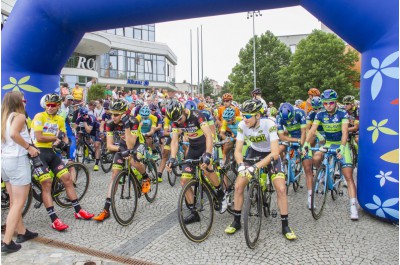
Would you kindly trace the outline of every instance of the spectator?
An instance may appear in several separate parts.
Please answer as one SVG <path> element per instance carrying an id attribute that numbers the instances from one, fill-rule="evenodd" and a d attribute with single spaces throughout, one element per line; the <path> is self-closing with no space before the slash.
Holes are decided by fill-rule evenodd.
<path id="1" fill-rule="evenodd" d="M 105 94 L 106 100 L 110 100 L 112 97 L 112 93 L 110 84 L 107 84 L 106 87 Z"/>
<path id="2" fill-rule="evenodd" d="M 270 117 L 271 115 L 271 108 L 274 108 L 273 102 L 269 102 L 268 105 L 267 112 L 267 116 Z"/>
<path id="3" fill-rule="evenodd" d="M 2 252 L 12 253 L 17 251 L 21 248 L 21 244 L 16 244 L 12 239 L 15 231 L 17 231 L 17 243 L 21 243 L 38 236 L 38 234 L 30 231 L 25 228 L 22 219 L 22 210 L 27 199 L 31 183 L 31 168 L 28 156 L 37 157 L 40 152 L 29 143 L 30 137 L 26 125 L 24 101 L 26 102 L 22 93 L 18 91 L 13 91 L 5 94 L 1 110 L 1 135 L 2 141 L 1 150 L 2 154 L 1 169 L 1 176 L 6 185 L 7 190 L 10 198 L 10 209 L 7 218 L 6 225 L 6 229 L 1 248 Z"/>
<path id="4" fill-rule="evenodd" d="M 80 104 L 83 103 L 83 97 L 84 92 L 83 88 L 79 86 L 79 83 L 75 83 L 75 87 L 72 89 L 72 93 L 71 93 L 74 98 L 75 102 L 76 103 Z"/>
<path id="5" fill-rule="evenodd" d="M 85 102 L 87 101 L 87 97 L 89 90 L 90 89 L 92 85 L 96 84 L 96 80 L 94 77 L 90 80 L 92 81 L 87 82 L 85 87 L 84 94 L 84 98 Z"/>
<path id="6" fill-rule="evenodd" d="M 125 95 L 125 100 L 129 103 L 133 102 L 132 93 L 132 92 L 133 91 L 129 90 L 128 91 Z"/>
<path id="7" fill-rule="evenodd" d="M 68 83 L 63 83 L 65 84 L 61 84 L 60 87 L 60 93 L 61 97 L 66 97 L 64 96 L 70 95 L 69 87 Z"/>
<path id="8" fill-rule="evenodd" d="M 117 89 L 118 91 L 118 89 L 116 85 L 112 91 L 112 96 L 113 100 L 117 100 L 118 98 Z"/>
<path id="9" fill-rule="evenodd" d="M 61 105 L 61 109 L 60 107 L 61 112 L 65 112 L 66 114 L 66 116 L 68 116 L 70 111 L 70 107 L 73 103 L 74 99 L 73 96 L 69 95 L 67 95 L 64 99 L 64 100 Z"/>
<path id="10" fill-rule="evenodd" d="M 138 99 L 137 92 L 136 90 L 132 90 L 132 100 L 134 101 Z"/>
<path id="11" fill-rule="evenodd" d="M 88 103 L 88 107 L 89 111 L 88 114 L 94 116 L 95 116 L 94 111 L 97 104 L 97 102 L 93 100 L 92 100 Z"/>
<path id="12" fill-rule="evenodd" d="M 105 113 L 105 108 L 104 110 L 103 103 L 104 103 L 103 99 L 100 99 L 97 103 L 97 104 L 94 110 L 94 115 L 96 119 L 100 122 L 104 113 Z"/>

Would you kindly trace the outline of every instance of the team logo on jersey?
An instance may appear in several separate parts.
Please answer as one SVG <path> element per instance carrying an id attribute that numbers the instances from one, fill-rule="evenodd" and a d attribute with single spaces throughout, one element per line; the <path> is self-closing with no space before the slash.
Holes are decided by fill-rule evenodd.
<path id="1" fill-rule="evenodd" d="M 260 130 L 259 129 L 258 133 L 262 133 L 264 131 Z"/>
<path id="2" fill-rule="evenodd" d="M 332 121 L 336 123 L 337 122 L 339 121 L 337 117 L 337 115 L 335 115 Z"/>
<path id="3" fill-rule="evenodd" d="M 203 118 L 200 117 L 198 120 L 200 124 L 204 122 Z"/>
<path id="4" fill-rule="evenodd" d="M 252 142 L 261 142 L 266 141 L 266 137 L 265 134 L 261 134 L 263 135 L 254 136 L 250 136 L 249 139 Z"/>
<path id="5" fill-rule="evenodd" d="M 237 130 L 239 130 L 237 131 L 243 133 L 243 131 L 239 126 Z"/>
<path id="6" fill-rule="evenodd" d="M 270 134 L 272 132 L 278 131 L 277 130 L 276 126 L 272 126 L 272 128 L 271 126 L 269 130 Z"/>

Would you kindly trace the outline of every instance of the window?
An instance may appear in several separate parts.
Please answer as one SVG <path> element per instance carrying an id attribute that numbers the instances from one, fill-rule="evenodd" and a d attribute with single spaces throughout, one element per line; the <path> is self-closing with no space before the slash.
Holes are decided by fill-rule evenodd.
<path id="1" fill-rule="evenodd" d="M 142 33 L 141 29 L 134 28 L 134 39 L 138 39 L 141 40 L 142 38 Z"/>
<path id="2" fill-rule="evenodd" d="M 124 29 L 122 28 L 117 28 L 116 31 L 116 35 L 120 36 L 124 36 Z"/>
<path id="3" fill-rule="evenodd" d="M 131 27 L 126 27 L 125 30 L 125 35 L 126 37 L 133 38 L 133 33 L 134 35 L 133 31 L 133 28 Z"/>
<path id="4" fill-rule="evenodd" d="M 145 71 L 146 73 L 150 73 L 154 72 L 152 70 L 152 61 L 150 60 L 145 60 Z"/>
<path id="5" fill-rule="evenodd" d="M 153 31 L 149 31 L 149 39 L 147 40 L 152 41 L 154 42 L 155 40 L 155 32 Z"/>
<path id="6" fill-rule="evenodd" d="M 116 35 L 115 34 L 115 29 L 109 29 L 105 31 L 108 33 Z"/>

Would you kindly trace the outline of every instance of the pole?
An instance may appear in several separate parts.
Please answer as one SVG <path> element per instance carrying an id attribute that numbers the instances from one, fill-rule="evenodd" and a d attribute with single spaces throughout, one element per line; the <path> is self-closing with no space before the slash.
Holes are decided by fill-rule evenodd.
<path id="1" fill-rule="evenodd" d="M 254 68 L 253 72 L 254 76 L 254 89 L 256 89 L 256 49 L 255 51 L 256 47 L 255 42 L 256 42 L 255 35 L 255 15 L 253 11 L 253 62 Z"/>
<path id="2" fill-rule="evenodd" d="M 201 70 L 202 86 L 202 95 L 204 98 L 204 86 L 203 71 L 203 45 L 202 30 L 202 24 L 201 26 Z"/>
<path id="3" fill-rule="evenodd" d="M 193 92 L 193 74 L 192 57 L 192 29 L 190 29 L 190 63 L 191 75 L 190 88 L 191 92 L 191 96 L 192 98 L 194 97 Z"/>
<path id="4" fill-rule="evenodd" d="M 197 26 L 197 58 L 198 66 L 197 64 L 198 70 L 198 80 L 197 85 L 198 83 L 197 90 L 197 94 L 201 93 L 199 91 L 200 82 L 199 84 L 200 77 L 200 73 L 199 70 L 200 72 L 199 61 L 199 30 Z"/>

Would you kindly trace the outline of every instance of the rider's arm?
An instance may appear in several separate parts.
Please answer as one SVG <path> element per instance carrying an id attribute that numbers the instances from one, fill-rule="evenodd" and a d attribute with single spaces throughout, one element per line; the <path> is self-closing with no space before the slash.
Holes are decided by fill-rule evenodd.
<path id="1" fill-rule="evenodd" d="M 318 128 L 319 124 L 319 122 L 317 122 L 317 124 L 315 119 L 314 122 L 310 130 L 309 130 L 305 140 L 305 142 L 309 143 L 311 139 L 313 139 L 314 136 Z"/>
<path id="2" fill-rule="evenodd" d="M 244 143 L 244 141 L 242 140 L 237 140 L 236 143 L 235 152 L 234 152 L 236 163 L 237 161 L 237 164 L 243 163 L 243 156 L 242 151 Z"/>
<path id="3" fill-rule="evenodd" d="M 224 139 L 225 141 L 226 135 L 227 122 L 224 120 L 223 119 L 220 130 L 220 135 L 223 141 Z"/>
<path id="4" fill-rule="evenodd" d="M 357 120 L 355 120 L 354 125 L 353 127 L 349 127 L 348 130 L 348 132 L 350 132 L 354 133 L 359 131 L 359 124 Z"/>
<path id="5" fill-rule="evenodd" d="M 342 132 L 341 145 L 345 146 L 347 142 L 349 128 L 348 127 L 349 124 L 347 119 L 343 119 L 342 122 Z"/>
<path id="6" fill-rule="evenodd" d="M 102 134 L 104 131 L 104 127 L 105 121 L 103 120 L 101 120 L 100 127 L 99 129 Z"/>
<path id="7" fill-rule="evenodd" d="M 109 151 L 116 152 L 119 150 L 119 146 L 115 145 L 114 144 L 113 133 L 107 132 L 107 148 Z"/>
<path id="8" fill-rule="evenodd" d="M 213 138 L 210 127 L 206 124 L 206 125 L 201 126 L 201 130 L 202 129 L 204 134 L 206 138 L 206 152 L 211 154 L 212 153 L 213 145 Z"/>
<path id="9" fill-rule="evenodd" d="M 271 152 L 270 154 L 255 164 L 257 167 L 258 168 L 266 167 L 269 163 L 270 164 L 272 156 L 275 159 L 273 160 L 278 160 L 279 156 L 279 147 L 278 140 L 274 140 L 270 142 Z"/>
<path id="10" fill-rule="evenodd" d="M 86 133 L 90 134 L 91 130 L 92 132 L 93 126 L 94 125 L 91 125 L 87 122 L 89 121 L 88 120 L 84 121 L 84 125 Z"/>
<path id="11" fill-rule="evenodd" d="M 178 129 L 173 129 L 172 133 L 171 148 L 171 152 L 170 156 L 171 158 L 175 158 L 178 150 L 179 134 L 179 133 Z"/>
<path id="12" fill-rule="evenodd" d="M 303 145 L 304 145 L 306 138 L 306 128 L 304 127 L 302 128 L 301 129 L 301 139 L 300 144 Z"/>

